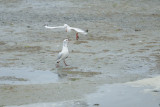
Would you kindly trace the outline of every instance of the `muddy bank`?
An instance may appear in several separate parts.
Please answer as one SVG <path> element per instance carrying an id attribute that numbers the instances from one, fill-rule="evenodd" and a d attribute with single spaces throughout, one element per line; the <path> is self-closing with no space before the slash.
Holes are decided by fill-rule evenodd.
<path id="1" fill-rule="evenodd" d="M 88 94 L 96 91 L 98 86 L 105 84 L 122 83 L 134 81 L 145 78 L 151 77 L 154 75 L 159 75 L 160 71 L 159 65 L 160 57 L 159 49 L 160 45 L 159 28 L 160 30 L 160 16 L 159 7 L 160 3 L 158 0 L 150 1 L 143 0 L 139 1 L 135 0 L 131 1 L 127 0 L 123 1 L 116 1 L 112 0 L 100 1 L 86 0 L 88 1 L 72 1 L 74 0 L 62 1 L 56 0 L 54 1 L 50 0 L 44 1 L 40 0 L 36 1 L 22 0 L 0 0 L 0 67 L 3 69 L 0 69 L 0 105 L 15 105 L 48 102 L 54 102 L 72 100 L 77 100 Z M 59 26 L 64 24 L 65 23 L 71 26 L 89 30 L 88 35 L 86 36 L 80 35 L 79 41 L 75 41 L 75 32 L 66 34 L 65 31 L 53 30 L 45 29 L 43 24 L 47 24 L 51 26 Z M 62 42 L 65 38 L 69 38 L 69 46 L 70 55 L 66 62 L 71 66 L 65 67 L 62 62 L 57 70 L 55 63 L 59 50 L 60 52 L 62 47 Z M 127 91 L 133 89 L 127 88 Z"/>
<path id="2" fill-rule="evenodd" d="M 118 107 L 116 106 L 125 107 L 129 106 L 134 107 L 139 107 L 143 106 L 148 107 L 159 107 L 160 101 L 160 91 L 159 82 L 160 76 L 155 76 L 157 77 L 148 78 L 132 82 L 116 84 L 106 84 L 99 87 L 97 87 L 97 91 L 93 93 L 90 93 L 84 96 L 77 100 L 77 98 L 72 99 L 72 101 L 69 97 L 68 99 L 60 102 L 45 102 L 43 99 L 43 102 L 39 102 L 31 104 L 22 105 L 16 106 L 6 106 L 9 107 L 45 107 L 65 107 L 63 106 L 72 107 L 76 106 L 81 107 L 89 107 L 98 106 L 102 107 L 107 106 Z M 74 86 L 74 84 L 71 85 Z M 73 93 L 75 92 L 74 90 Z"/>

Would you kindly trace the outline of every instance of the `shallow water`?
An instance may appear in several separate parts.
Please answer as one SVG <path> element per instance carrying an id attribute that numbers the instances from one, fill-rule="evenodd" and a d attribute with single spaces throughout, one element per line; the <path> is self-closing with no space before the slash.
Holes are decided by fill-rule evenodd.
<path id="1" fill-rule="evenodd" d="M 106 107 L 104 106 L 111 107 L 159 107 L 160 99 L 160 97 L 158 93 L 145 93 L 143 90 L 147 87 L 135 87 L 129 86 L 125 84 L 114 84 L 110 85 L 106 84 L 106 85 L 100 87 L 100 88 L 96 93 L 88 95 L 87 97 L 87 101 L 89 106 L 90 107 L 97 105 L 99 105 L 101 107 Z"/>
<path id="2" fill-rule="evenodd" d="M 129 85 L 123 84 L 111 84 L 113 85 L 105 84 L 107 85 L 100 86 L 97 92 L 95 93 L 89 94 L 84 97 L 83 98 L 83 99 L 76 100 L 72 100 L 59 102 L 48 102 L 29 104 L 17 106 L 5 106 L 8 107 L 65 107 L 97 107 L 95 106 L 102 107 L 107 107 L 105 106 L 112 107 L 159 107 L 160 101 L 160 96 L 159 92 L 146 92 L 142 91 L 145 90 L 147 88 L 152 88 L 150 87 L 134 87 Z"/>
<path id="3" fill-rule="evenodd" d="M 9 84 L 16 85 L 14 84 L 18 85 L 31 84 L 41 84 L 54 83 L 59 81 L 59 79 L 58 74 L 55 73 L 50 71 L 36 70 L 35 70 L 31 68 L 12 68 L 8 67 L 10 68 L 1 67 L 0 72 L 0 84 Z"/>
<path id="4" fill-rule="evenodd" d="M 36 70 L 32 68 L 25 68 L 7 67 L 1 67 L 0 74 L 0 85 L 5 84 L 20 85 L 29 84 L 27 85 L 36 84 L 43 84 L 56 83 L 63 82 L 61 83 L 68 81 L 74 81 L 87 77 L 92 77 L 100 74 L 102 73 L 96 72 L 88 72 L 76 71 L 71 71 L 71 69 L 73 70 L 73 68 L 69 68 L 64 69 L 60 67 L 56 71 L 50 70 L 52 71 L 46 70 Z"/>

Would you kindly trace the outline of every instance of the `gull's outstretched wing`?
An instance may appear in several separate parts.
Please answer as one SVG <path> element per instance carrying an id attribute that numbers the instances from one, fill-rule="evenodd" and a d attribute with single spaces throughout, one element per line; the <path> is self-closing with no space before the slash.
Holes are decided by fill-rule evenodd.
<path id="1" fill-rule="evenodd" d="M 59 26 L 53 27 L 49 26 L 45 26 L 45 28 L 51 29 L 60 28 L 66 28 L 63 26 Z"/>
<path id="2" fill-rule="evenodd" d="M 87 32 L 81 29 L 77 28 L 71 27 L 71 29 L 76 31 L 77 32 L 81 33 L 85 35 L 87 34 Z"/>

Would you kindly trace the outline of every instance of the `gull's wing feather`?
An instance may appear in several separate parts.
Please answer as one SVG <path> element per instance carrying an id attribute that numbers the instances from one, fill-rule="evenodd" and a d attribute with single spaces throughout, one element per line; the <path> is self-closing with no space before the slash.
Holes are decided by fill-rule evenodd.
<path id="1" fill-rule="evenodd" d="M 58 54 L 57 61 L 60 61 L 63 55 L 63 53 L 61 52 Z"/>
<path id="2" fill-rule="evenodd" d="M 87 32 L 81 29 L 77 28 L 71 27 L 71 29 L 76 31 L 77 32 L 81 33 L 85 35 L 87 34 Z"/>
<path id="3" fill-rule="evenodd" d="M 66 28 L 63 26 L 59 26 L 53 27 L 49 26 L 45 26 L 45 28 L 51 29 L 60 28 Z"/>

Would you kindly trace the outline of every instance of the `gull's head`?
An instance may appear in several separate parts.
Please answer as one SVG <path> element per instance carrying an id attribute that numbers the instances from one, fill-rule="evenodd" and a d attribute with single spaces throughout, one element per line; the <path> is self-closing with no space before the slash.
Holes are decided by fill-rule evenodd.
<path id="1" fill-rule="evenodd" d="M 64 42 L 68 42 L 68 39 L 65 39 Z"/>
<path id="2" fill-rule="evenodd" d="M 65 30 L 66 32 L 70 32 L 69 26 L 66 24 L 64 24 Z"/>
<path id="3" fill-rule="evenodd" d="M 64 24 L 64 27 L 68 27 L 68 25 L 66 24 Z"/>
<path id="4" fill-rule="evenodd" d="M 44 27 L 47 28 L 49 26 L 46 24 L 44 24 Z"/>
<path id="5" fill-rule="evenodd" d="M 66 46 L 67 46 L 68 42 L 68 39 L 66 39 L 63 41 L 63 45 Z"/>

